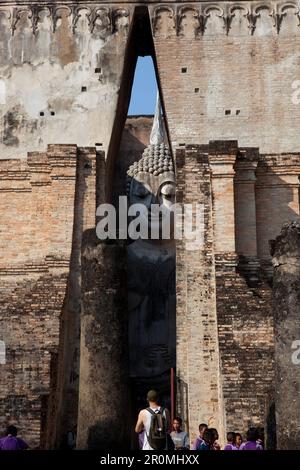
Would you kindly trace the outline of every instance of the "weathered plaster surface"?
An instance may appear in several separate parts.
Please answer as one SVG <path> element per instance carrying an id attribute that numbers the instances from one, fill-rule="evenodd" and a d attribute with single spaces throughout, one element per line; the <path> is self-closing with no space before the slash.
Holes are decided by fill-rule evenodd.
<path id="1" fill-rule="evenodd" d="M 55 4 L 55 7 L 25 5 L 18 8 L 11 6 L 0 6 L 0 49 L 1 53 L 0 66 L 0 120 L 1 124 L 0 147 L 0 158 L 26 157 L 28 151 L 45 150 L 48 144 L 53 143 L 76 144 L 82 146 L 101 144 L 103 149 L 107 150 L 115 115 L 129 25 L 131 18 L 129 10 L 117 8 L 112 9 L 99 5 L 89 6 L 83 5 L 76 8 L 68 3 L 63 5 Z"/>

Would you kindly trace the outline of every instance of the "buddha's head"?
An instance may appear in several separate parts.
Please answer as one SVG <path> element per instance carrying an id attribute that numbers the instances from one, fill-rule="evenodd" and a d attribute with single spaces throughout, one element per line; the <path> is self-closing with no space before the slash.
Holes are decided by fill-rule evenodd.
<path id="1" fill-rule="evenodd" d="M 164 223 L 168 223 L 168 217 L 171 222 L 170 229 L 170 236 L 173 237 L 173 215 L 171 212 L 171 207 L 175 202 L 175 175 L 173 161 L 168 147 L 163 143 L 149 146 L 144 151 L 141 159 L 130 166 L 127 172 L 127 192 L 129 199 L 129 204 L 142 204 L 147 207 L 148 227 L 159 228 L 161 234 L 161 229 Z M 161 211 L 158 213 L 150 207 L 155 204 L 160 206 Z"/>

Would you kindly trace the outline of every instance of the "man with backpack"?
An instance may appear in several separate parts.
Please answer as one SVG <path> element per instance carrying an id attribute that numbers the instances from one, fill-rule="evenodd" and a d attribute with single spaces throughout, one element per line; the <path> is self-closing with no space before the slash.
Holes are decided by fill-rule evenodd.
<path id="1" fill-rule="evenodd" d="M 159 398 L 158 393 L 154 390 L 150 390 L 147 395 L 147 400 L 150 406 L 140 411 L 134 432 L 139 433 L 144 429 L 144 440 L 142 450 L 171 450 L 169 444 L 171 440 L 170 437 L 170 418 L 169 411 L 158 404 Z"/>

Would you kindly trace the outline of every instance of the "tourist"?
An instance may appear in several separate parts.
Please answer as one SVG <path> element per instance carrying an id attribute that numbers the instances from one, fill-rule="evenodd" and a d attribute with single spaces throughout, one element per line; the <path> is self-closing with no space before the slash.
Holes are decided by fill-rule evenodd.
<path id="1" fill-rule="evenodd" d="M 240 433 L 235 433 L 235 446 L 237 447 L 238 451 L 243 441 L 242 436 Z"/>
<path id="2" fill-rule="evenodd" d="M 217 429 L 213 428 L 210 428 L 211 432 L 212 432 L 213 440 L 212 449 L 210 450 L 219 450 L 221 449 L 220 444 L 216 441 L 218 441 L 219 437 Z"/>
<path id="3" fill-rule="evenodd" d="M 0 450 L 6 450 L 10 451 L 19 450 L 23 450 L 28 449 L 28 445 L 25 441 L 18 437 L 17 438 L 18 430 L 15 426 L 11 425 L 7 428 L 6 432 L 6 436 L 0 439 Z"/>
<path id="4" fill-rule="evenodd" d="M 171 433 L 171 437 L 174 443 L 175 449 L 176 450 L 188 450 L 189 448 L 189 439 L 188 434 L 187 432 L 182 430 L 182 418 L 178 417 L 175 417 L 173 421 L 173 430 Z"/>
<path id="5" fill-rule="evenodd" d="M 236 441 L 236 433 L 234 432 L 228 432 L 227 435 L 227 443 L 224 448 L 224 450 L 238 450 L 238 449 L 235 443 Z"/>
<path id="6" fill-rule="evenodd" d="M 162 408 L 158 403 L 159 399 L 158 393 L 154 390 L 150 390 L 147 395 L 147 400 L 149 404 L 149 407 L 141 410 L 139 413 L 137 422 L 135 428 L 135 433 L 141 433 L 144 429 L 144 440 L 142 450 L 167 450 L 168 446 L 168 435 L 170 428 L 170 419 L 169 412 L 166 408 Z M 161 426 L 160 430 L 161 430 L 159 437 L 153 436 L 153 429 L 150 429 L 154 422 L 153 415 L 160 415 L 156 418 L 160 420 Z"/>
<path id="7" fill-rule="evenodd" d="M 200 445 L 197 449 L 198 450 L 214 450 L 213 447 L 215 440 L 215 435 L 214 430 L 210 428 L 207 428 L 204 430 L 202 443 Z"/>
<path id="8" fill-rule="evenodd" d="M 263 447 L 259 444 L 256 442 L 259 437 L 259 435 L 257 429 L 258 428 L 251 427 L 247 432 L 246 436 L 247 440 L 245 443 L 242 443 L 239 449 L 240 450 L 263 450 Z"/>
<path id="9" fill-rule="evenodd" d="M 200 446 L 203 442 L 203 435 L 206 428 L 207 430 L 208 426 L 208 425 L 204 423 L 201 423 L 199 426 L 199 435 L 194 442 L 193 447 L 192 445 L 192 450 L 199 450 Z"/>
<path id="10" fill-rule="evenodd" d="M 256 439 L 257 444 L 261 445 L 264 450 L 264 429 L 263 427 L 259 427 L 258 429 L 257 427 L 257 432 L 258 436 L 257 441 Z"/>

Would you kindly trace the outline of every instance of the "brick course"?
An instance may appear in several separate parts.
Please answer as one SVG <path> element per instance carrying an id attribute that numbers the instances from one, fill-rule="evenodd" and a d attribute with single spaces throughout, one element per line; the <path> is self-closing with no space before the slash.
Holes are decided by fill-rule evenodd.
<path id="1" fill-rule="evenodd" d="M 74 146 L 50 145 L 46 154 L 30 154 L 27 161 L 1 161 L 0 167 L 1 213 L 2 229 L 0 246 L 2 263 L 0 268 L 1 290 L 0 322 L 1 339 L 5 340 L 7 351 L 7 364 L 1 366 L 1 429 L 9 422 L 15 422 L 24 433 L 26 429 L 26 436 L 32 448 L 40 446 L 41 420 L 43 404 L 49 393 L 51 356 L 55 356 L 58 351 L 60 320 L 63 311 L 74 310 L 79 291 L 74 278 L 79 275 L 78 269 L 82 231 L 95 225 L 95 177 L 96 153 L 94 149 L 81 149 Z M 75 338 L 69 338 L 67 348 L 70 352 Z M 14 410 L 13 403 L 17 404 Z"/>
<path id="2" fill-rule="evenodd" d="M 283 221 L 281 211 L 263 231 L 262 215 L 266 205 L 276 211 L 263 187 L 264 179 L 271 182 L 274 197 L 284 205 L 292 198 L 294 213 L 299 210 L 296 199 L 299 184 L 297 177 L 299 154 L 263 155 L 256 149 L 239 148 L 237 141 L 214 141 L 207 145 L 189 145 L 176 148 L 177 184 L 177 202 L 204 204 L 204 244 L 199 252 L 186 250 L 186 240 L 177 241 L 177 410 L 183 417 L 193 439 L 196 434 L 199 421 L 208 421 L 219 428 L 220 440 L 224 440 L 224 432 L 232 429 L 244 431 L 250 424 L 267 426 L 270 445 L 275 431 L 269 427 L 274 403 L 274 347 L 273 318 L 271 310 L 271 290 L 259 270 L 260 252 L 255 253 L 255 244 L 267 239 Z M 54 447 L 61 443 L 65 428 L 76 425 L 79 381 L 79 342 L 81 261 L 80 256 L 82 234 L 95 225 L 95 205 L 104 200 L 105 167 L 103 157 L 92 148 L 79 148 L 72 146 L 51 145 L 45 154 L 30 154 L 27 161 L 3 160 L 0 165 L 1 210 L 3 215 L 2 260 L 1 271 L 1 330 L 7 349 L 7 364 L 1 367 L 1 384 L 0 407 L 3 425 L 14 421 L 25 434 L 32 447 Z M 244 220 L 241 215 L 249 197 L 252 205 Z M 249 282 L 248 271 L 254 267 L 257 276 Z M 17 241 L 22 250 L 17 249 L 11 234 L 18 235 Z M 243 243 L 240 227 L 248 234 Z M 130 156 L 136 160 L 139 148 Z M 14 224 L 9 216 L 12 209 L 14 216 Z M 244 271 L 240 270 L 241 259 L 244 263 Z M 255 221 L 260 226 L 254 230 Z M 88 289 L 85 294 L 88 301 Z"/>

